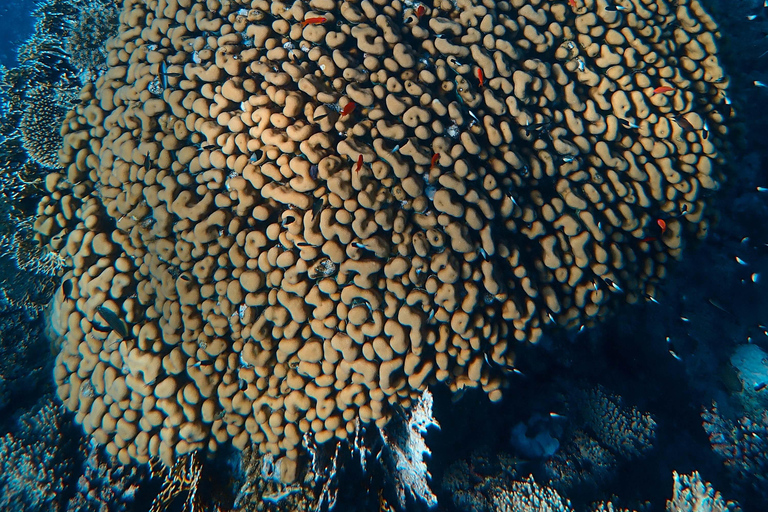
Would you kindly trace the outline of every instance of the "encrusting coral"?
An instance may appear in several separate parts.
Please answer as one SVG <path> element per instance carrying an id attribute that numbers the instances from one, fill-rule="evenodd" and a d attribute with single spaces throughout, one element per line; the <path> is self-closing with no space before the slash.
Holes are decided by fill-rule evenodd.
<path id="1" fill-rule="evenodd" d="M 427 385 L 441 380 L 454 389 L 478 385 L 494 400 L 500 400 L 505 371 L 514 363 L 514 340 L 536 342 L 547 325 L 571 328 L 591 324 L 607 313 L 611 296 L 622 292 L 631 303 L 653 292 L 668 259 L 680 257 L 686 231 L 704 235 L 708 227 L 707 193 L 718 187 L 727 81 L 718 62 L 715 25 L 696 0 L 621 1 L 622 11 L 605 2 L 441 1 L 428 5 L 386 0 L 284 2 L 251 1 L 125 0 L 119 35 L 107 44 L 109 72 L 84 89 L 63 126 L 62 172 L 50 174 L 36 224 L 41 239 L 69 265 L 55 306 L 63 342 L 55 373 L 59 395 L 87 432 L 123 462 L 159 456 L 170 466 L 174 457 L 228 443 L 280 455 L 283 481 L 293 480 L 302 436 L 309 432 L 318 444 L 353 433 L 356 419 L 383 426 L 395 407 L 408 408 Z"/>

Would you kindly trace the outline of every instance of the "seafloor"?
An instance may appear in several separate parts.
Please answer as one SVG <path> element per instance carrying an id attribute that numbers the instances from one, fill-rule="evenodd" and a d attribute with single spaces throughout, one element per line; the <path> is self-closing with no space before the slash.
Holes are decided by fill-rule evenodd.
<path id="1" fill-rule="evenodd" d="M 546 329 L 535 344 L 515 344 L 514 371 L 506 371 L 502 399 L 492 402 L 482 389 L 431 383 L 432 411 L 417 399 L 398 404 L 389 425 L 380 429 L 370 422 L 368 433 L 316 446 L 311 440 L 299 446 L 299 477 L 285 478 L 272 456 L 258 453 L 259 442 L 240 450 L 223 441 L 214 459 L 201 450 L 144 463 L 139 455 L 108 451 L 109 443 L 84 433 L 75 407 L 62 405 L 61 373 L 54 370 L 63 343 L 51 325 L 51 298 L 72 289 L 61 276 L 72 269 L 40 252 L 45 240 L 35 236 L 40 203 L 53 197 L 42 184 L 58 167 L 58 153 L 44 153 L 34 141 L 21 143 L 24 130 L 50 121 L 42 114 L 56 89 L 56 134 L 66 111 L 80 109 L 80 89 L 104 73 L 104 41 L 118 31 L 118 7 L 109 2 L 48 0 L 36 6 L 5 5 L 21 21 L 26 7 L 37 26 L 27 40 L 8 40 L 1 51 L 3 96 L 1 197 L 0 412 L 0 510 L 311 510 L 578 511 L 616 510 L 689 512 L 768 510 L 768 312 L 763 300 L 768 284 L 768 179 L 766 175 L 768 83 L 768 7 L 759 2 L 712 0 L 701 2 L 718 24 L 720 62 L 730 80 L 727 93 L 734 111 L 722 149 L 724 181 L 709 199 L 711 222 L 706 238 L 686 237 L 681 261 L 670 261 L 663 280 L 633 305 L 615 299 L 601 321 L 590 326 Z M 106 330 L 120 331 L 136 320 L 105 318 Z M 430 475 L 418 473 L 426 447 L 432 454 L 423 457 Z M 419 3 L 407 4 L 416 16 Z"/>

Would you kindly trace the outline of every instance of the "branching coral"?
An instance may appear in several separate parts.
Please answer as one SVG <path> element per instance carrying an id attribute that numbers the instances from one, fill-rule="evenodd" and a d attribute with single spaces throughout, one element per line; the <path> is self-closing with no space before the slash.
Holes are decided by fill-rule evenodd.
<path id="1" fill-rule="evenodd" d="M 250 512 L 264 509 L 265 502 L 291 510 L 302 511 L 317 509 L 317 499 L 311 492 L 312 486 L 299 483 L 284 484 L 280 476 L 281 469 L 280 465 L 275 465 L 274 457 L 270 454 L 261 454 L 257 451 L 245 449 L 240 459 L 244 478 L 235 498 L 233 509 L 239 512 Z M 328 463 L 335 468 L 335 459 Z"/>
<path id="2" fill-rule="evenodd" d="M 667 502 L 666 512 L 741 512 L 740 507 L 736 503 L 724 500 L 719 492 L 715 491 L 708 482 L 703 481 L 697 471 L 689 475 L 680 475 L 674 471 L 673 476 L 674 486 L 672 499 Z"/>
<path id="3" fill-rule="evenodd" d="M 67 446 L 73 444 L 62 437 L 62 417 L 58 406 L 49 400 L 40 407 L 29 412 L 20 418 L 18 432 L 14 434 L 7 434 L 0 439 L 0 508 L 7 510 L 43 511 L 61 506 L 64 500 L 63 491 L 72 472 L 73 460 L 67 452 Z"/>
<path id="4" fill-rule="evenodd" d="M 433 397 L 427 389 L 417 401 L 410 412 L 407 421 L 400 425 L 398 421 L 393 421 L 387 430 L 380 430 L 387 446 L 387 454 L 390 459 L 391 473 L 394 477 L 399 502 L 401 507 L 405 510 L 407 496 L 423 501 L 431 508 L 437 505 L 437 498 L 432 491 L 429 484 L 430 475 L 423 457 L 431 453 L 425 442 L 424 437 L 429 427 L 439 427 L 432 414 Z"/>
<path id="5" fill-rule="evenodd" d="M 607 503 L 598 503 L 595 507 L 591 512 L 636 512 L 629 509 L 621 508 L 613 505 L 613 504 L 609 502 Z"/>
<path id="6" fill-rule="evenodd" d="M 132 509 L 134 499 L 142 481 L 146 481 L 147 473 L 146 468 L 137 465 L 125 466 L 117 464 L 115 460 L 106 459 L 101 452 L 103 448 L 91 442 L 87 448 L 88 454 L 84 464 L 84 473 L 78 478 L 75 496 L 67 501 L 66 512 L 125 512 Z"/>
<path id="7" fill-rule="evenodd" d="M 618 465 L 615 455 L 597 441 L 582 431 L 577 431 L 570 435 L 566 443 L 550 458 L 544 464 L 545 473 L 550 480 L 550 485 L 561 491 L 566 491 L 578 487 L 595 486 L 605 483 L 613 476 L 613 472 Z"/>
<path id="8" fill-rule="evenodd" d="M 584 394 L 579 401 L 578 409 L 585 423 L 595 435 L 602 445 L 608 447 L 615 453 L 625 458 L 630 459 L 638 457 L 653 448 L 655 437 L 656 424 L 650 413 L 643 413 L 634 407 L 628 408 L 622 405 L 622 398 L 617 395 L 608 395 L 600 386 Z"/>
<path id="9" fill-rule="evenodd" d="M 469 464 L 462 462 L 451 467 L 446 474 L 444 490 L 449 492 L 460 510 L 478 512 L 574 512 L 569 501 L 552 488 L 536 484 L 531 474 L 524 480 L 513 480 L 516 472 L 486 464 L 485 471 L 478 473 L 474 463 Z M 715 491 L 709 483 L 702 480 L 698 472 L 683 476 L 673 471 L 673 498 L 667 501 L 666 512 L 741 512 L 739 505 L 735 502 L 724 500 L 719 492 Z M 610 502 L 601 502 L 593 505 L 588 509 L 592 512 L 636 512 L 629 509 L 620 507 Z M 473 461 L 478 457 L 473 454 Z"/>
<path id="10" fill-rule="evenodd" d="M 526 480 L 516 481 L 507 489 L 499 489 L 493 494 L 494 512 L 573 512 L 570 502 L 561 496 L 553 489 L 537 485 L 531 475 Z"/>
<path id="11" fill-rule="evenodd" d="M 56 102 L 50 86 L 40 86 L 26 91 L 26 106 L 20 122 L 20 129 L 23 135 L 23 146 L 32 160 L 43 166 L 53 168 L 58 166 L 58 152 L 63 142 L 59 131 L 67 109 Z"/>
<path id="12" fill-rule="evenodd" d="M 41 188 L 40 167 L 27 159 L 18 139 L 0 139 L 0 221 L 0 308 L 17 307 L 40 311 L 48 302 L 57 284 L 52 277 L 61 267 L 57 257 L 33 238 L 32 217 Z"/>
<path id="13" fill-rule="evenodd" d="M 65 49 L 69 57 L 69 63 L 81 72 L 80 77 L 82 83 L 94 80 L 106 70 L 106 58 L 105 43 L 107 39 L 114 36 L 117 32 L 119 11 L 117 2 L 109 0 L 99 0 L 97 1 L 78 1 L 78 15 L 75 20 L 69 21 L 70 33 L 66 40 Z"/>
<path id="14" fill-rule="evenodd" d="M 497 489 L 509 488 L 518 474 L 516 467 L 517 461 L 513 459 L 506 453 L 490 454 L 483 451 L 477 451 L 472 453 L 469 459 L 456 461 L 446 470 L 441 483 L 442 491 L 449 496 L 455 507 L 466 512 L 490 512 L 494 511 L 493 496 Z"/>
<path id="15" fill-rule="evenodd" d="M 765 500 L 768 500 L 768 412 L 763 411 L 759 416 L 743 417 L 735 423 L 721 416 L 717 404 L 713 404 L 712 408 L 702 410 L 703 427 L 709 437 L 713 450 L 723 461 L 726 467 L 731 473 L 736 484 L 741 487 L 750 487 Z"/>

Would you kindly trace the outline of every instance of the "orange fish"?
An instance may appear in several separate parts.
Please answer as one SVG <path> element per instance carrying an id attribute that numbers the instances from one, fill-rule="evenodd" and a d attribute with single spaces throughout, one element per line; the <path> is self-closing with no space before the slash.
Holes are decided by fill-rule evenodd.
<path id="1" fill-rule="evenodd" d="M 420 4 L 417 8 L 416 10 L 416 14 L 417 18 L 421 18 L 424 14 L 426 10 L 424 6 Z"/>
<path id="2" fill-rule="evenodd" d="M 311 17 L 306 19 L 301 23 L 302 27 L 306 27 L 308 25 L 312 25 L 325 23 L 328 19 L 325 17 Z"/>
<path id="3" fill-rule="evenodd" d="M 360 154 L 357 160 L 357 164 L 355 170 L 355 172 L 359 172 L 362 166 L 363 162 L 363 156 L 364 155 Z"/>
<path id="4" fill-rule="evenodd" d="M 674 88 L 666 86 L 662 86 L 658 87 L 653 90 L 653 94 L 662 94 L 667 92 L 671 92 L 675 90 Z"/>
<path id="5" fill-rule="evenodd" d="M 568 0 L 568 4 L 572 9 L 576 9 L 577 8 L 577 4 L 576 0 Z"/>
<path id="6" fill-rule="evenodd" d="M 484 77 L 483 73 L 482 68 L 478 68 L 477 71 L 477 76 L 479 83 L 480 87 L 483 87 L 484 81 Z"/>
<path id="7" fill-rule="evenodd" d="M 661 234 L 664 234 L 667 229 L 667 225 L 665 221 L 662 219 L 657 219 L 656 224 L 657 222 L 657 224 L 661 230 Z"/>
<path id="8" fill-rule="evenodd" d="M 348 115 L 352 112 L 353 112 L 356 107 L 356 103 L 353 101 L 349 101 L 343 108 L 341 111 L 341 116 L 343 117 Z"/>
<path id="9" fill-rule="evenodd" d="M 439 159 L 439 155 L 438 153 L 434 153 L 431 159 L 430 169 L 434 167 L 437 163 Z"/>

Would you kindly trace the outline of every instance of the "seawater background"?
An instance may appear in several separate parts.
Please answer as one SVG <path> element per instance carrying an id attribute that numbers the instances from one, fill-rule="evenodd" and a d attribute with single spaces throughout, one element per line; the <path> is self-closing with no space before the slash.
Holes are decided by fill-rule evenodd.
<path id="1" fill-rule="evenodd" d="M 756 186 L 768 186 L 766 167 L 768 152 L 768 89 L 755 87 L 754 80 L 768 83 L 768 40 L 768 12 L 761 1 L 718 0 L 704 3 L 721 26 L 722 60 L 732 80 L 730 94 L 739 118 L 732 128 L 734 147 L 727 173 L 729 181 L 718 194 L 717 207 L 722 217 L 706 241 L 687 245 L 683 262 L 668 266 L 668 277 L 656 298 L 659 302 L 623 307 L 607 323 L 580 335 L 569 334 L 545 339 L 540 346 L 521 349 L 520 363 L 526 377 L 514 379 L 501 404 L 489 404 L 481 392 L 469 392 L 455 404 L 444 388 L 435 389 L 435 414 L 442 428 L 426 435 L 433 455 L 429 461 L 433 487 L 440 497 L 440 510 L 453 510 L 450 496 L 440 492 L 440 482 L 449 464 L 484 446 L 492 452 L 511 451 L 510 430 L 516 423 L 528 421 L 534 413 L 562 412 L 563 398 L 574 387 L 589 388 L 598 384 L 623 397 L 624 403 L 652 413 L 658 424 L 656 446 L 645 458 L 622 464 L 614 479 L 603 488 L 577 491 L 568 494 L 580 511 L 591 501 L 619 496 L 624 504 L 651 501 L 653 510 L 663 510 L 665 500 L 671 497 L 673 469 L 683 474 L 696 470 L 728 499 L 738 500 L 746 512 L 768 511 L 768 506 L 756 493 L 733 486 L 720 459 L 713 452 L 701 424 L 700 409 L 715 400 L 727 411 L 730 397 L 720 375 L 735 346 L 751 340 L 768 351 L 768 338 L 758 326 L 768 324 L 768 193 L 756 192 Z M 0 64 L 14 66 L 16 45 L 31 33 L 34 21 L 29 14 L 36 4 L 28 1 L 0 1 Z M 7 406 L 0 414 L 5 418 L 20 415 L 38 398 L 30 394 L 25 401 Z M 360 487 L 345 486 L 343 480 L 339 507 L 353 503 Z M 668 352 L 667 337 L 671 339 L 682 361 L 675 360 Z M 520 466 L 522 477 L 530 470 L 541 475 L 535 463 Z M 148 510 L 148 499 L 138 499 L 134 510 Z M 731 316 L 712 306 L 710 298 L 733 312 Z M 756 272 L 763 278 L 754 284 L 749 277 Z M 736 255 L 749 263 L 747 267 L 737 264 Z M 751 22 L 746 16 L 755 14 L 759 17 Z M 5 422 L 1 435 L 11 427 Z"/>
<path id="2" fill-rule="evenodd" d="M 16 48 L 20 42 L 27 38 L 33 32 L 34 21 L 30 15 L 35 6 L 34 0 L 3 0 L 0 3 L 0 64 L 7 66 L 12 66 L 17 63 L 16 56 Z"/>

